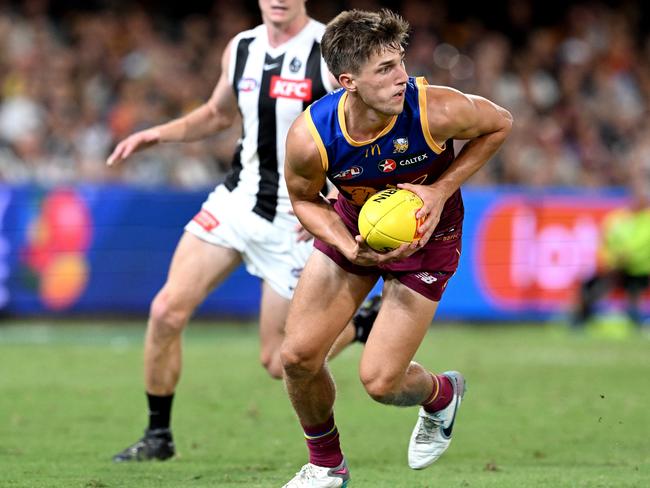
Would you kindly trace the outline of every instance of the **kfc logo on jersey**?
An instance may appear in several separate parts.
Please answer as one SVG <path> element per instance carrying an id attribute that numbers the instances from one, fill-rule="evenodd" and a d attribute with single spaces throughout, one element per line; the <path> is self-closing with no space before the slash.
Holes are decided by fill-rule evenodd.
<path id="1" fill-rule="evenodd" d="M 385 159 L 378 164 L 378 168 L 384 173 L 388 173 L 393 171 L 396 169 L 397 165 L 396 161 L 391 159 Z"/>
<path id="2" fill-rule="evenodd" d="M 409 145 L 408 138 L 404 137 L 405 138 L 398 138 L 393 140 L 394 150 L 395 153 L 405 153 L 408 149 Z"/>
<path id="3" fill-rule="evenodd" d="M 312 79 L 295 80 L 283 78 L 277 75 L 271 77 L 270 91 L 269 95 L 273 98 L 288 98 L 309 101 L 312 99 Z"/>
<path id="4" fill-rule="evenodd" d="M 336 174 L 332 177 L 333 179 L 348 180 L 355 178 L 363 173 L 363 168 L 359 166 L 353 166 L 353 167 L 343 170 Z"/>
<path id="5" fill-rule="evenodd" d="M 258 86 L 258 81 L 252 78 L 243 78 L 238 82 L 237 87 L 238 91 L 243 92 L 249 92 L 255 90 Z"/>

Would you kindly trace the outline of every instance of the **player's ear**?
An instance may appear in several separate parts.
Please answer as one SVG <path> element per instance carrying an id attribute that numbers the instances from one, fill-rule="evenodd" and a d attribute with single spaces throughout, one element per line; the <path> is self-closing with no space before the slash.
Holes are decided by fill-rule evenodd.
<path id="1" fill-rule="evenodd" d="M 357 90 L 356 83 L 354 79 L 351 74 L 347 73 L 341 73 L 338 78 L 339 83 L 344 89 L 348 91 L 353 92 Z"/>

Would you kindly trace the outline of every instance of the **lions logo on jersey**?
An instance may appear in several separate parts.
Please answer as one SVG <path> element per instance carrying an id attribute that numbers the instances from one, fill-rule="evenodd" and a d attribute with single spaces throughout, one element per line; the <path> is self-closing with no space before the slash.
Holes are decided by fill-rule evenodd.
<path id="1" fill-rule="evenodd" d="M 398 138 L 393 140 L 394 149 L 394 153 L 403 153 L 407 151 L 409 146 L 408 138 L 404 137 L 402 138 Z"/>

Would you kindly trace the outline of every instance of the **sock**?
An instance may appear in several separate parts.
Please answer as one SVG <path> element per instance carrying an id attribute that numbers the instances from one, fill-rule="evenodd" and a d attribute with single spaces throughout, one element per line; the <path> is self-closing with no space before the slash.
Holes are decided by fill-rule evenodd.
<path id="1" fill-rule="evenodd" d="M 362 317 L 357 313 L 352 320 L 355 330 L 355 334 L 354 341 L 359 342 L 365 344 L 368 338 L 370 332 L 370 328 L 366 328 L 366 322 L 363 317 Z"/>
<path id="2" fill-rule="evenodd" d="M 328 468 L 339 466 L 343 460 L 343 455 L 340 448 L 339 437 L 338 431 L 335 424 L 333 414 L 324 424 L 312 426 L 307 426 L 303 425 L 304 432 L 310 456 L 309 462 L 315 465 Z"/>
<path id="3" fill-rule="evenodd" d="M 381 300 L 381 295 L 376 295 L 371 298 L 366 300 L 354 316 L 352 320 L 355 330 L 355 341 L 362 343 L 366 343 L 373 326 L 378 313 L 379 307 Z"/>
<path id="4" fill-rule="evenodd" d="M 443 375 L 435 375 L 431 372 L 431 376 L 433 381 L 433 389 L 431 394 L 422 404 L 425 411 L 432 413 L 443 409 L 449 405 L 453 397 L 453 386 L 449 378 Z"/>
<path id="5" fill-rule="evenodd" d="M 168 429 L 170 426 L 170 420 L 172 403 L 174 395 L 173 393 L 167 396 L 158 396 L 147 393 L 147 398 L 149 410 L 149 430 L 162 429 Z"/>

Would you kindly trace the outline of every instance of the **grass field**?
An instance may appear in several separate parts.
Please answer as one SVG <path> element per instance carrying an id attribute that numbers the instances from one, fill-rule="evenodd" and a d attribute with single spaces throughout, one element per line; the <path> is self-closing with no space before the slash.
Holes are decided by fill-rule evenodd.
<path id="1" fill-rule="evenodd" d="M 306 449 L 281 383 L 268 379 L 257 361 L 257 336 L 254 326 L 192 325 L 185 336 L 185 369 L 175 402 L 173 427 L 180 456 L 170 462 L 114 465 L 109 457 L 140 436 L 145 424 L 145 403 L 141 379 L 142 324 L 37 325 L 4 323 L 0 329 L 0 487 L 73 487 L 86 488 L 131 487 L 281 487 L 306 460 Z M 467 376 L 469 390 L 459 416 L 452 446 L 439 462 L 425 471 L 413 472 L 406 465 L 406 446 L 416 416 L 415 409 L 398 409 L 374 404 L 365 394 L 356 376 L 360 346 L 347 349 L 332 365 L 338 384 L 337 421 L 352 474 L 351 487 L 430 488 L 437 487 L 649 487 L 650 479 L 650 339 L 639 337 L 610 341 L 571 336 L 546 326 L 476 327 L 450 325 L 433 327 L 417 357 L 434 370 L 459 369 Z"/>

